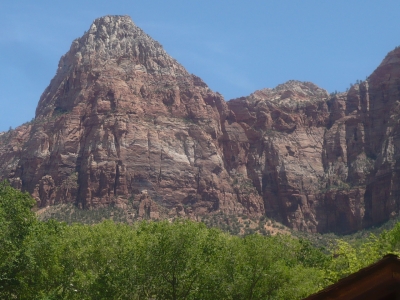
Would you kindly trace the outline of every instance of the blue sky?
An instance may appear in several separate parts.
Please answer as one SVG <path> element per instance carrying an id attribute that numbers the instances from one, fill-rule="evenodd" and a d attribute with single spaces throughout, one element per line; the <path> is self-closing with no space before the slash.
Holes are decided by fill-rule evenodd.
<path id="1" fill-rule="evenodd" d="M 359 0 L 263 0 L 238 1 L 234 0 L 146 0 L 138 1 L 112 0 L 81 1 L 73 0 L 64 1 L 26 0 L 0 0 L 0 7 L 0 132 L 32 119 L 41 94 L 55 74 L 59 58 L 69 49 L 72 40 L 82 35 L 95 18 L 109 14 L 130 15 L 135 23 L 156 40 L 162 44 L 168 53 L 180 62 L 190 72 L 200 77 L 214 90 L 223 94 L 226 100 L 247 95 L 258 89 L 272 87 L 291 79 L 310 81 L 329 91 L 343 91 L 358 79 L 363 80 L 377 67 L 387 53 L 400 44 L 400 4 L 398 0 L 363 1 Z"/>

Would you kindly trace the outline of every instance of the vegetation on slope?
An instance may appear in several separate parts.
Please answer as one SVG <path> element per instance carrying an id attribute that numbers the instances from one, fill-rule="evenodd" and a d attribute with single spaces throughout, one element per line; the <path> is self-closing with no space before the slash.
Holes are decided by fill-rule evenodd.
<path id="1" fill-rule="evenodd" d="M 265 236 L 254 234 L 241 237 L 231 235 L 218 229 L 207 228 L 206 224 L 183 220 L 152 222 L 144 221 L 130 224 L 107 221 L 92 225 L 60 223 L 54 220 L 39 221 L 31 210 L 34 202 L 29 195 L 14 190 L 5 182 L 0 185 L 0 299 L 300 299 L 380 258 L 385 254 L 398 251 L 400 239 L 400 224 L 377 237 L 372 236 L 363 243 L 355 246 L 340 240 L 329 249 L 324 251 L 313 246 L 309 241 L 285 235 Z"/>

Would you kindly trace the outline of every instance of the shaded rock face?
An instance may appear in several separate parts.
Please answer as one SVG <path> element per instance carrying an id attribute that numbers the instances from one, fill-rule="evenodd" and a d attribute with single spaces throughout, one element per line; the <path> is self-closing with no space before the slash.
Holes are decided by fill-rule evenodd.
<path id="1" fill-rule="evenodd" d="M 147 35 L 126 16 L 107 16 L 94 21 L 87 33 L 73 42 L 68 53 L 61 58 L 56 75 L 42 95 L 38 104 L 34 121 L 2 135 L 0 155 L 1 177 L 9 179 L 13 186 L 29 192 L 37 199 L 39 207 L 68 202 L 72 202 L 83 208 L 117 205 L 123 207 L 129 206 L 129 199 L 142 197 L 142 191 L 146 190 L 150 201 L 144 201 L 140 214 L 157 205 L 174 214 L 191 216 L 217 211 L 233 214 L 248 213 L 261 216 L 264 212 L 262 197 L 254 190 L 239 193 L 226 167 L 220 140 L 225 131 L 223 123 L 230 112 L 222 96 L 210 90 L 200 78 L 190 74 L 163 50 L 162 46 Z"/>
<path id="2" fill-rule="evenodd" d="M 6 133 L 0 133 L 0 178 L 9 180 L 14 187 L 30 192 L 41 207 L 69 202 L 85 208 L 115 205 L 131 210 L 132 202 L 140 219 L 178 216 L 195 218 L 203 214 L 219 212 L 232 215 L 245 214 L 254 216 L 267 215 L 297 230 L 345 233 L 382 222 L 399 212 L 399 157 L 400 65 L 400 49 L 392 51 L 366 81 L 353 86 L 348 92 L 329 96 L 326 91 L 309 82 L 290 81 L 271 89 L 263 89 L 248 96 L 225 102 L 221 95 L 210 90 L 201 79 L 189 73 L 163 50 L 160 44 L 149 37 L 126 16 L 107 16 L 94 21 L 88 32 L 73 42 L 69 51 L 61 58 L 56 75 L 41 97 L 37 107 L 35 120 Z"/>
<path id="3" fill-rule="evenodd" d="M 330 96 L 313 84 L 291 81 L 272 89 L 259 90 L 248 97 L 231 100 L 228 105 L 235 115 L 237 123 L 243 128 L 248 144 L 234 152 L 224 147 L 225 155 L 239 155 L 241 159 L 234 163 L 236 168 L 245 169 L 257 190 L 264 200 L 265 213 L 269 216 L 275 218 L 295 229 L 313 232 L 328 232 L 347 233 L 381 223 L 398 214 L 400 204 L 399 179 L 400 82 L 400 49 L 396 49 L 388 54 L 381 64 L 366 81 L 355 85 L 347 92 Z M 246 153 L 241 156 L 243 149 L 247 149 Z"/>

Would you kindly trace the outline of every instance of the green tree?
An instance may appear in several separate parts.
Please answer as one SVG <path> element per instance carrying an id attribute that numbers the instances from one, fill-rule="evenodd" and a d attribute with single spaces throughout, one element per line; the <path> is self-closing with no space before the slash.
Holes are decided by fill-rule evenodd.
<path id="1" fill-rule="evenodd" d="M 11 187 L 8 182 L 4 181 L 0 183 L 0 298 L 5 299 L 9 299 L 15 297 L 19 291 L 21 283 L 18 278 L 18 274 L 22 272 L 26 267 L 27 261 L 21 246 L 23 242 L 37 222 L 35 215 L 31 210 L 36 202 L 27 193 L 23 193 Z"/>
<path id="2" fill-rule="evenodd" d="M 38 222 L 32 229 L 30 233 L 26 238 L 21 246 L 23 252 L 27 262 L 25 269 L 21 273 L 17 275 L 21 284 L 19 294 L 22 299 L 52 299 L 54 298 L 63 299 L 65 294 L 66 283 L 63 276 L 65 268 L 61 262 L 63 254 L 63 234 L 67 228 L 67 224 L 52 220 L 45 222 Z"/>
<path id="3" fill-rule="evenodd" d="M 211 277 L 215 279 L 215 266 L 223 242 L 220 238 L 221 232 L 214 229 L 207 229 L 205 224 L 182 220 L 178 220 L 171 224 L 167 222 L 151 223 L 148 228 L 138 228 L 146 231 L 156 238 L 151 249 L 148 249 L 151 259 L 148 265 L 148 271 L 155 276 L 154 286 L 153 286 L 156 299 L 194 299 L 200 292 L 204 295 L 211 293 L 215 295 L 217 286 L 208 279 Z"/>
<path id="4" fill-rule="evenodd" d="M 329 273 L 331 281 L 337 279 L 362 266 L 360 255 L 369 251 L 368 260 L 373 260 L 381 254 L 390 251 L 397 251 L 399 246 L 400 226 L 375 238 L 371 238 L 365 243 L 356 247 L 340 242 L 334 250 L 337 258 L 327 256 L 319 249 L 314 248 L 309 242 L 282 235 L 265 237 L 254 234 L 243 237 L 232 236 L 217 229 L 209 229 L 203 224 L 186 220 L 151 222 L 144 221 L 132 225 L 115 223 L 108 221 L 93 225 L 74 224 L 70 225 L 53 221 L 39 222 L 31 210 L 35 201 L 28 195 L 12 189 L 6 182 L 0 185 L 0 298 L 7 299 L 194 299 L 301 299 L 323 287 L 327 283 L 323 276 Z"/>
<path id="5" fill-rule="evenodd" d="M 288 236 L 281 236 L 265 237 L 257 235 L 250 235 L 243 238 L 238 238 L 232 239 L 233 242 L 231 260 L 229 267 L 228 265 L 232 294 L 233 299 L 300 299 L 319 289 L 322 283 L 323 278 L 322 270 L 306 266 L 298 261 L 299 253 L 303 246 L 296 240 Z M 301 281 L 303 285 L 298 285 Z"/>

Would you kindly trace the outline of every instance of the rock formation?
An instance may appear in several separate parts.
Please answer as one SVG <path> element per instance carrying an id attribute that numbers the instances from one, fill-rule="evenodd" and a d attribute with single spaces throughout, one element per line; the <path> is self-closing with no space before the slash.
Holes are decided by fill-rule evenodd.
<path id="1" fill-rule="evenodd" d="M 400 199 L 398 161 L 400 145 L 399 131 L 400 91 L 400 49 L 393 50 L 367 80 L 353 86 L 348 92 L 331 95 L 312 83 L 291 81 L 271 89 L 263 89 L 248 96 L 226 102 L 221 95 L 210 90 L 201 79 L 189 73 L 163 50 L 162 46 L 147 35 L 126 16 L 108 16 L 95 20 L 88 32 L 73 42 L 69 51 L 61 58 L 56 75 L 39 100 L 34 120 L 11 131 L 0 134 L 0 178 L 9 180 L 13 186 L 33 194 L 39 207 L 71 202 L 84 209 L 112 205 L 128 209 L 135 202 L 139 218 L 159 218 L 162 210 L 166 215 L 193 217 L 218 212 L 230 215 L 246 214 L 254 216 L 267 215 L 295 229 L 313 232 L 349 232 L 382 222 L 399 212 Z"/>
<path id="2" fill-rule="evenodd" d="M 61 58 L 56 75 L 41 97 L 36 112 L 35 120 L 9 133 L 3 133 L 0 153 L 1 177 L 8 178 L 15 187 L 28 191 L 37 199 L 39 207 L 74 201 L 82 209 L 113 204 L 125 207 L 129 202 L 129 198 L 140 197 L 142 191 L 147 190 L 149 197 L 157 204 L 173 212 L 184 204 L 185 210 L 182 214 L 202 214 L 220 210 L 228 214 L 249 213 L 259 215 L 264 213 L 262 197 L 254 190 L 239 191 L 225 165 L 221 143 L 226 134 L 225 121 L 230 112 L 222 96 L 210 90 L 200 78 L 190 74 L 163 50 L 162 46 L 147 35 L 126 16 L 107 16 L 94 21 L 88 32 L 73 42 L 68 53 Z"/>
<path id="3" fill-rule="evenodd" d="M 366 81 L 353 85 L 349 91 L 331 96 L 311 83 L 290 81 L 275 88 L 258 91 L 247 97 L 233 100 L 228 103 L 249 140 L 248 151 L 239 165 L 246 166 L 248 175 L 264 200 L 266 214 L 296 229 L 313 232 L 330 232 L 347 233 L 381 223 L 398 214 L 400 202 L 399 183 L 399 151 L 400 141 L 398 133 L 400 129 L 400 48 L 389 53 L 381 64 Z"/>

